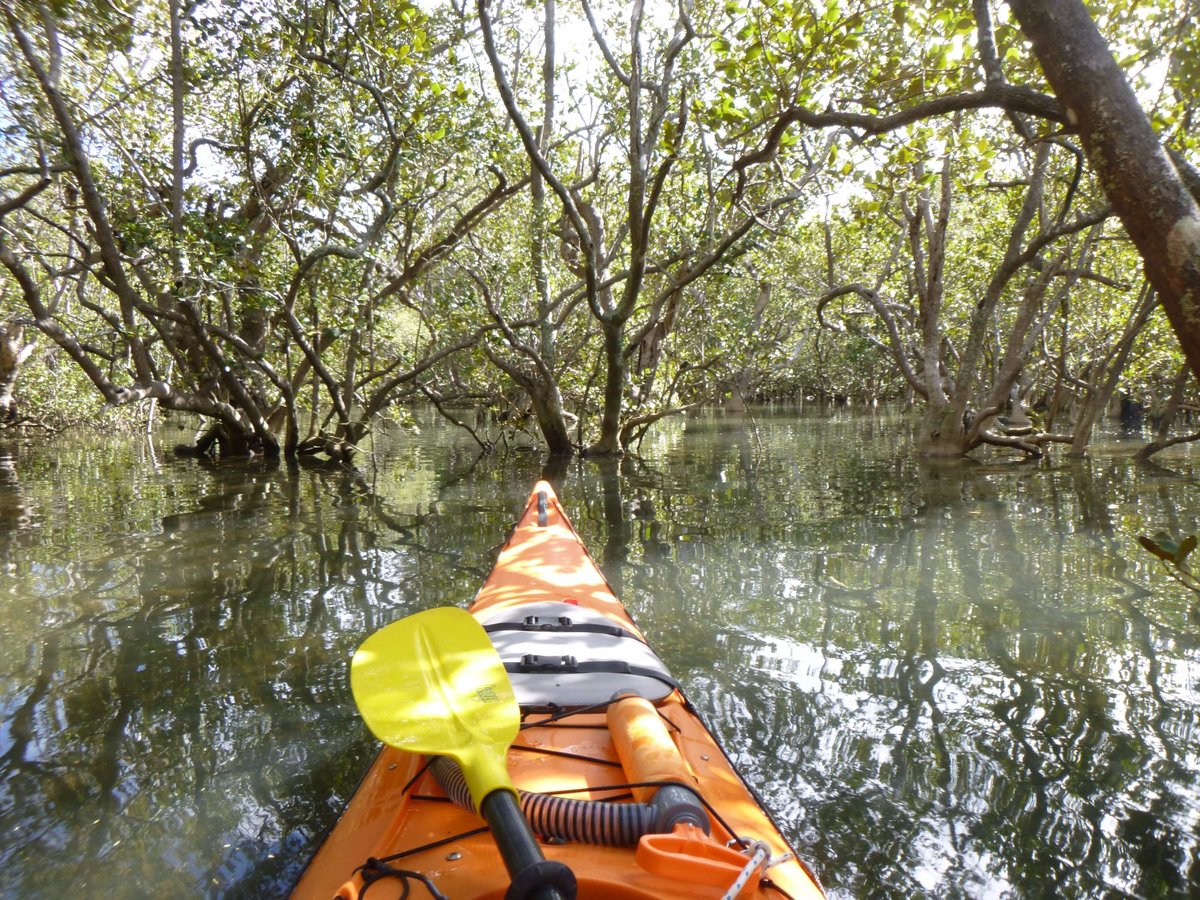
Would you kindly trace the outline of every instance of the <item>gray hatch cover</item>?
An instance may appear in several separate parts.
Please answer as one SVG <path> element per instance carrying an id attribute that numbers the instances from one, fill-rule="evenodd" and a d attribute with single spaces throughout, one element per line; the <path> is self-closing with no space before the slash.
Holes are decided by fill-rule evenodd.
<path id="1" fill-rule="evenodd" d="M 508 671 L 519 706 L 532 708 L 593 706 L 607 702 L 617 693 L 636 693 L 653 702 L 665 698 L 677 686 L 663 663 L 648 645 L 598 611 L 559 601 L 544 601 L 491 611 L 479 617 Z"/>

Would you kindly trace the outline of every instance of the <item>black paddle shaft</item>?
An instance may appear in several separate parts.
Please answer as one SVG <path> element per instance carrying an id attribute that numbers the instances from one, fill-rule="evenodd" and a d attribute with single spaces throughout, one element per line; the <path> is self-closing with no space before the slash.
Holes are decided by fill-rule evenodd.
<path id="1" fill-rule="evenodd" d="M 575 900 L 577 889 L 574 874 L 565 864 L 545 858 L 514 795 L 506 790 L 495 790 L 484 799 L 480 812 L 488 823 L 511 878 L 511 883 L 504 900 Z"/>

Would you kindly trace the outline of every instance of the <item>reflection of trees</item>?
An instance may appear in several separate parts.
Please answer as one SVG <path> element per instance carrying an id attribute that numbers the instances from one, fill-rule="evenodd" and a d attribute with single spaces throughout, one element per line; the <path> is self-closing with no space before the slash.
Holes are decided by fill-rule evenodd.
<path id="1" fill-rule="evenodd" d="M 1178 515 L 1179 483 L 1158 492 L 1124 463 L 1071 463 L 1059 468 L 1003 464 L 915 468 L 902 458 L 860 458 L 845 431 L 791 453 L 767 441 L 767 452 L 746 454 L 749 439 L 717 430 L 713 440 L 695 443 L 650 471 L 622 472 L 624 518 L 616 534 L 627 601 L 648 606 L 642 623 L 816 867 L 853 896 L 970 896 L 1010 889 L 1016 896 L 1186 892 L 1199 886 L 1187 858 L 1197 838 L 1188 831 L 1196 796 L 1186 761 L 1197 757 L 1196 699 L 1186 675 L 1197 645 L 1184 602 L 1147 597 L 1141 585 L 1152 571 L 1129 540 L 1141 521 Z M 636 512 L 652 508 L 658 527 L 653 547 L 627 537 L 645 533 Z"/>
<path id="2" fill-rule="evenodd" d="M 117 525 L 55 552 L 29 539 L 0 549 L 20 596 L 0 641 L 5 686 L 0 747 L 0 805 L 7 823 L 0 892 L 15 896 L 79 888 L 78 868 L 40 864 L 69 848 L 88 864 L 88 893 L 120 893 L 131 884 L 159 884 L 167 897 L 236 891 L 276 896 L 304 862 L 313 836 L 334 820 L 374 746 L 356 718 L 346 684 L 346 660 L 366 633 L 409 610 L 469 598 L 486 573 L 488 549 L 511 524 L 512 508 L 495 500 L 495 483 L 456 487 L 453 501 L 414 504 L 389 497 L 405 488 L 402 475 L 370 484 L 361 472 L 255 463 L 211 465 L 173 462 L 162 482 L 131 466 L 134 494 L 168 487 L 140 504 L 163 511 L 136 532 Z M 88 484 L 71 487 L 79 504 L 91 504 Z M 37 640 L 27 651 L 17 630 Z M 54 501 L 30 497 L 35 509 Z"/>
<path id="3" fill-rule="evenodd" d="M 1155 571 L 1129 539 L 1148 522 L 1195 530 L 1194 513 L 1177 504 L 1188 476 L 1114 463 L 913 467 L 896 449 L 905 439 L 880 422 L 839 415 L 809 431 L 803 419 L 759 416 L 754 438 L 731 417 L 688 418 L 688 436 L 647 461 L 572 461 L 555 472 L 573 520 L 641 624 L 805 854 L 835 887 L 855 896 L 1038 894 L 1187 893 L 1200 877 L 1189 868 L 1200 725 L 1188 671 L 1198 650 L 1186 598 L 1143 590 Z M 38 481 L 36 460 L 23 458 L 18 497 L 38 530 L 21 525 L 0 548 L 0 561 L 16 589 L 1 636 L 0 807 L 17 828 L 4 843 L 0 892 L 28 892 L 33 864 L 69 846 L 90 853 L 89 892 L 159 879 L 164 859 L 173 875 L 165 894 L 280 892 L 323 826 L 334 819 L 372 749 L 349 702 L 344 663 L 364 633 L 410 610 L 472 597 L 541 464 L 528 457 L 484 460 L 470 445 L 423 460 L 385 456 L 364 472 L 249 464 L 200 470 L 174 461 L 155 479 L 141 466 L 88 464 L 75 481 Z M 113 520 L 108 531 L 54 518 L 61 491 L 91 522 Z M 39 868 L 39 894 L 65 887 L 70 872 Z M 86 482 L 117 484 L 129 511 Z"/>
<path id="4" fill-rule="evenodd" d="M 16 537 L 30 523 L 30 513 L 22 494 L 17 471 L 17 451 L 16 446 L 0 443 L 0 572 L 4 572 L 3 563 L 8 557 L 11 545 Z"/>
<path id="5" fill-rule="evenodd" d="M 1089 475 L 1049 513 L 1044 494 L 1021 506 L 1035 511 L 1031 522 L 1013 514 L 1013 489 L 1034 490 L 1029 477 L 997 479 L 976 469 L 960 472 L 959 491 L 946 491 L 944 472 L 908 536 L 881 549 L 908 558 L 916 574 L 878 560 L 874 570 L 900 574 L 901 585 L 885 585 L 874 593 L 883 618 L 896 618 L 907 607 L 909 620 L 885 629 L 906 635 L 902 647 L 872 645 L 885 626 L 861 616 L 856 633 L 872 643 L 847 646 L 850 623 L 844 606 L 827 610 L 841 625 L 824 631 L 840 636 L 827 651 L 834 656 L 865 652 L 872 668 L 894 673 L 867 688 L 888 705 L 858 707 L 868 718 L 866 742 L 891 747 L 890 760 L 865 767 L 891 805 L 887 817 L 853 817 L 850 845 L 866 854 L 856 891 L 902 894 L 907 873 L 936 872 L 936 893 L 972 895 L 997 878 L 1024 893 L 1090 895 L 1119 883 L 1132 855 L 1142 868 L 1141 885 L 1162 889 L 1183 869 L 1173 860 L 1150 865 L 1137 846 L 1163 844 L 1154 829 L 1137 825 L 1147 795 L 1159 806 L 1189 803 L 1146 772 L 1157 759 L 1171 759 L 1172 751 L 1148 746 L 1147 735 L 1169 743 L 1161 729 L 1145 729 L 1136 707 L 1155 695 L 1155 646 L 1127 642 L 1122 618 L 1113 611 L 1130 597 L 1113 568 L 1121 553 L 1110 512 L 1087 490 L 1103 483 Z M 836 824 L 859 800 L 839 797 L 840 804 L 818 810 L 818 833 Z M 1109 669 L 1116 662 L 1147 668 L 1145 685 L 1114 681 Z M 861 764 L 824 755 L 835 782 L 862 769 Z M 1080 542 L 1101 550 L 1089 559 L 1063 545 L 1072 529 L 1081 532 Z M 1035 512 L 1071 519 L 1065 529 L 1047 535 Z M 921 772 L 924 778 L 892 778 L 897 769 Z M 842 676 L 840 688 L 845 693 L 863 682 Z M 925 665 L 927 677 L 915 678 L 914 659 Z M 836 730 L 855 727 L 839 719 L 828 726 Z"/>

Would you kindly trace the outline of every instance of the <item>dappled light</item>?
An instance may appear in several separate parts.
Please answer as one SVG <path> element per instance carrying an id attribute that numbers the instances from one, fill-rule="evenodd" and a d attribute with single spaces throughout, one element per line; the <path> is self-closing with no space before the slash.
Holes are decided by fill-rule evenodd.
<path id="1" fill-rule="evenodd" d="M 475 608 L 482 614 L 502 609 L 507 605 L 545 600 L 571 603 L 583 600 L 622 621 L 628 622 L 628 615 L 609 587 L 603 584 L 594 586 L 586 576 L 591 567 L 590 561 L 576 562 L 573 555 L 563 550 L 576 544 L 575 532 L 556 507 L 552 506 L 546 527 L 540 528 L 517 545 L 506 549 L 499 557 L 503 570 L 501 576 L 489 583 L 475 598 Z M 564 592 L 563 584 L 585 585 L 586 594 Z"/>
<path id="2" fill-rule="evenodd" d="M 902 414 L 804 413 L 762 410 L 747 416 L 694 415 L 646 444 L 647 458 L 610 469 L 571 465 L 560 488 L 567 511 L 635 620 L 834 896 L 1013 893 L 1082 895 L 1195 884 L 1186 857 L 1194 837 L 1200 637 L 1191 599 L 1136 542 L 1139 534 L 1200 532 L 1200 520 L 1185 501 L 1198 471 L 1185 446 L 1167 451 L 1166 466 L 1138 466 L 1119 450 L 1131 441 L 1105 431 L 1112 455 L 1084 462 L 1030 467 L 1008 463 L 920 465 L 902 454 L 912 434 Z M 0 637 L 8 687 L 0 765 L 14 828 L 6 833 L 6 893 L 20 893 L 29 880 L 70 891 L 78 869 L 46 869 L 45 856 L 67 840 L 90 862 L 88 888 L 113 893 L 169 860 L 187 893 L 282 893 L 347 800 L 378 746 L 353 709 L 348 662 L 367 635 L 417 610 L 471 602 L 542 464 L 525 456 L 479 461 L 476 447 L 433 426 L 381 450 L 380 469 L 356 474 L 172 461 L 151 469 L 120 440 L 19 451 L 2 490 L 20 499 L 22 514 L 0 540 L 7 611 Z M 553 543 L 566 535 L 552 520 L 535 554 L 554 567 Z M 545 790 L 555 786 L 535 770 L 526 775 Z"/>

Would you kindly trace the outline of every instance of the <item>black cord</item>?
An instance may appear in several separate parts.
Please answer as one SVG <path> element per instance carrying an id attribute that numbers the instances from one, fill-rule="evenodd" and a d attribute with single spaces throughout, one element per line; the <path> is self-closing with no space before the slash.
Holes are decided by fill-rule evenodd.
<path id="1" fill-rule="evenodd" d="M 356 869 L 364 873 L 364 894 L 368 886 L 383 877 L 403 877 L 405 885 L 401 900 L 409 896 L 409 876 L 423 882 L 437 900 L 446 900 L 427 878 L 419 873 L 393 869 L 387 863 L 490 831 L 485 826 L 381 858 L 369 858 L 367 864 Z M 735 833 L 731 826 L 709 801 L 693 786 L 673 781 L 652 781 L 576 788 L 540 792 L 550 795 L 560 795 L 641 788 L 672 786 L 689 791 L 698 802 L 738 847 L 745 851 L 751 843 Z M 537 721 L 524 721 L 526 716 L 539 713 L 522 713 L 521 730 L 547 726 L 573 716 L 604 711 L 621 697 L 590 706 L 566 710 L 551 704 L 548 717 Z M 621 766 L 618 762 L 564 752 L 513 744 L 511 749 L 535 751 L 612 766 Z M 407 794 L 431 766 L 432 757 L 427 759 L 404 787 L 402 793 Z M 388 869 L 367 882 L 367 866 L 382 866 Z M 684 707 L 704 725 L 702 718 L 685 696 Z M 676 732 L 680 727 L 659 711 L 659 718 Z M 765 884 L 788 896 L 781 888 L 765 879 Z M 438 800 L 442 798 L 413 795 L 413 799 Z M 751 792 L 761 808 L 765 809 L 757 793 Z M 801 862 L 802 867 L 811 875 L 811 870 Z M 605 800 L 615 800 L 619 797 L 606 797 Z"/>
<path id="2" fill-rule="evenodd" d="M 417 782 L 429 769 L 432 763 L 434 756 L 428 756 L 417 771 L 405 785 L 401 793 L 406 795 L 414 787 Z"/>
<path id="3" fill-rule="evenodd" d="M 487 825 L 415 847 L 375 860 L 380 863 L 387 863 L 430 850 L 458 841 L 467 839 L 491 831 Z"/>
<path id="4" fill-rule="evenodd" d="M 365 864 L 354 870 L 362 874 L 363 886 L 359 894 L 360 898 L 364 897 L 368 890 L 377 882 L 386 878 L 400 878 L 402 883 L 402 892 L 399 900 L 408 900 L 411 888 L 411 880 L 416 880 L 423 884 L 435 900 L 450 900 L 447 896 L 439 891 L 430 878 L 424 874 L 416 871 L 395 868 L 389 865 L 386 860 L 370 857 Z"/>
<path id="5" fill-rule="evenodd" d="M 556 704 L 549 704 L 545 710 L 550 713 L 548 717 L 534 722 L 524 722 L 525 716 L 542 714 L 541 710 L 527 712 L 522 715 L 523 720 L 520 726 L 521 730 L 543 726 L 572 716 L 605 711 L 615 700 L 608 700 L 593 705 L 579 708 L 564 709 Z"/>

